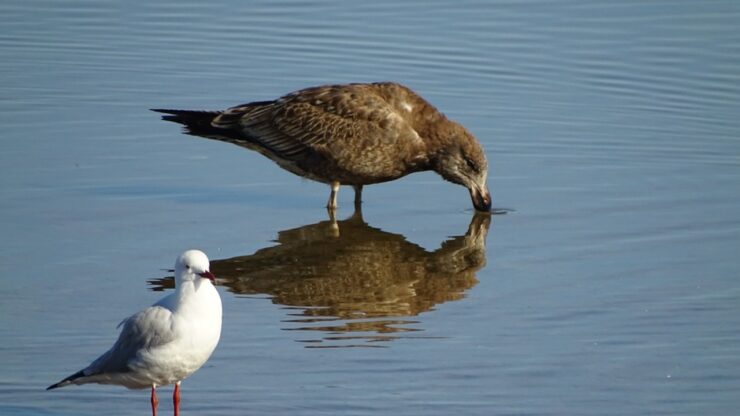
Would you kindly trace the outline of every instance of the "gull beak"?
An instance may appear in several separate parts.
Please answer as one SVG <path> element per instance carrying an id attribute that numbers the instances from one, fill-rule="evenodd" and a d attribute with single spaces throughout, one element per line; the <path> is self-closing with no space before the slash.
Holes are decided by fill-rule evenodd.
<path id="1" fill-rule="evenodd" d="M 492 203 L 490 194 L 487 188 L 483 187 L 479 188 L 476 186 L 472 186 L 470 190 L 471 199 L 474 207 L 477 211 L 490 212 Z"/>
<path id="2" fill-rule="evenodd" d="M 201 277 L 209 279 L 211 282 L 215 284 L 215 277 L 210 271 L 206 271 L 204 272 L 199 274 Z"/>

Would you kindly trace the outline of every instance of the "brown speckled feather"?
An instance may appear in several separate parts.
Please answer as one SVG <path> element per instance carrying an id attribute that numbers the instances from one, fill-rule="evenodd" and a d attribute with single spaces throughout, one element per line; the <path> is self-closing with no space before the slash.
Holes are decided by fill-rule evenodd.
<path id="1" fill-rule="evenodd" d="M 351 84 L 347 85 L 314 87 L 293 93 L 271 102 L 246 105 L 230 108 L 215 118 L 212 123 L 214 127 L 237 132 L 263 146 L 284 162 L 294 163 L 309 176 L 324 182 L 339 181 L 346 184 L 367 184 L 391 180 L 425 167 L 427 146 L 412 126 L 410 112 L 383 97 L 383 89 L 396 84 Z M 315 160 L 323 160 L 324 164 L 316 164 Z M 389 153 L 395 157 L 388 158 Z"/>

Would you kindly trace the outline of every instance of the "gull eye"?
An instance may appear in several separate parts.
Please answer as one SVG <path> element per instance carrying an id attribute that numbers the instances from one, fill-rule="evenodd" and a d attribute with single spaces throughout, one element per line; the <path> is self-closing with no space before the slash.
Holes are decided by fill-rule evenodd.
<path id="1" fill-rule="evenodd" d="M 477 173 L 481 172 L 476 162 L 471 159 L 466 157 L 465 159 L 464 159 L 468 167 L 473 171 Z"/>

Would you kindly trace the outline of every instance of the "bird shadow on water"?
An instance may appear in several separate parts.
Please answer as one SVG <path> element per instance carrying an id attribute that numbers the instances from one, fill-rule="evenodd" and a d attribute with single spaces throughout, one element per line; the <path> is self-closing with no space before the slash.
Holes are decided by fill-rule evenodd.
<path id="1" fill-rule="evenodd" d="M 465 292 L 477 284 L 476 272 L 486 265 L 485 243 L 492 215 L 475 213 L 465 234 L 445 240 L 438 249 L 431 251 L 409 241 L 403 235 L 387 232 L 369 225 L 364 221 L 360 211 L 356 211 L 350 218 L 338 221 L 332 219 L 278 232 L 277 245 L 264 248 L 248 255 L 211 261 L 211 270 L 217 277 L 217 283 L 238 295 L 268 295 L 275 304 L 283 305 L 288 315 L 283 321 L 286 331 L 296 331 L 302 334 L 296 341 L 306 344 L 306 348 L 383 347 L 385 342 L 400 338 L 431 338 L 421 336 L 421 322 L 410 318 L 434 309 L 436 305 L 464 298 Z M 148 281 L 155 291 L 173 287 L 172 277 L 166 277 Z M 304 335 L 321 333 L 318 338 Z"/>

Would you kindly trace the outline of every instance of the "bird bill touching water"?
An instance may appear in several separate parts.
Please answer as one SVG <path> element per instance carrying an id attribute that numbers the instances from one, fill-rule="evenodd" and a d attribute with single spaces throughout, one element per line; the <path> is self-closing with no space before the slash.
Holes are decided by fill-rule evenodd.
<path id="1" fill-rule="evenodd" d="M 47 391 L 72 384 L 83 384 L 92 383 L 121 385 L 131 389 L 151 388 L 152 415 L 156 416 L 157 403 L 156 386 L 175 384 L 173 395 L 174 415 L 179 415 L 180 382 L 201 367 L 208 359 L 216 347 L 220 338 L 222 319 L 222 307 L 220 297 L 214 285 L 215 278 L 209 269 L 209 260 L 203 252 L 189 249 L 178 257 L 175 264 L 175 291 L 149 307 L 129 317 L 119 324 L 122 328 L 118 339 L 111 348 L 83 369 L 48 387 Z"/>
<path id="2" fill-rule="evenodd" d="M 483 148 L 474 136 L 460 124 L 449 119 L 423 98 L 405 86 L 390 82 L 383 83 L 328 85 L 308 88 L 288 94 L 276 100 L 251 102 L 221 111 L 204 111 L 152 109 L 166 114 L 163 119 L 185 125 L 187 134 L 228 142 L 259 152 L 293 174 L 331 185 L 331 192 L 327 206 L 331 211 L 337 207 L 337 193 L 340 185 L 351 185 L 355 190 L 355 207 L 359 209 L 363 186 L 394 180 L 414 172 L 433 170 L 446 180 L 467 187 L 475 210 L 488 212 L 491 208 L 491 198 L 487 185 L 488 165 Z"/>

